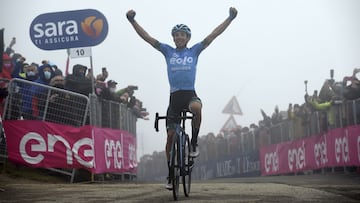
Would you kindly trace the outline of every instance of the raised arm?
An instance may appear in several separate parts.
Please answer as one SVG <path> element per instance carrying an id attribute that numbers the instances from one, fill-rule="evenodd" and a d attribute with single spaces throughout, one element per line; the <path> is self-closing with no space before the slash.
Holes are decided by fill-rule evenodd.
<path id="1" fill-rule="evenodd" d="M 227 17 L 224 22 L 223 22 L 219 25 L 203 40 L 204 45 L 204 49 L 205 48 L 210 45 L 211 42 L 222 33 L 223 33 L 228 26 L 229 26 L 233 19 L 235 19 L 237 15 L 237 11 L 236 8 L 230 6 L 229 13 L 228 19 Z"/>
<path id="2" fill-rule="evenodd" d="M 159 41 L 152 37 L 136 22 L 135 18 L 136 12 L 133 10 L 129 10 L 126 15 L 128 20 L 131 24 L 140 37 L 150 44 L 152 46 L 157 49 L 159 49 Z"/>

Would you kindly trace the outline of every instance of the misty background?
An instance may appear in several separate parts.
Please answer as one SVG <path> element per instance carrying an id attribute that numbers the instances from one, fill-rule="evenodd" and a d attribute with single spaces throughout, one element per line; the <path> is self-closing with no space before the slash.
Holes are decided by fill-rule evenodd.
<path id="1" fill-rule="evenodd" d="M 229 15 L 229 6 L 237 7 L 238 16 L 223 34 L 218 37 L 199 57 L 196 85 L 196 90 L 203 103 L 203 119 L 200 136 L 212 132 L 217 134 L 230 116 L 221 112 L 234 95 L 237 99 L 244 115 L 235 117 L 237 124 L 244 127 L 262 120 L 260 109 L 271 115 L 276 105 L 282 110 L 286 110 L 289 103 L 303 104 L 305 91 L 304 80 L 308 81 L 308 94 L 320 89 L 324 81 L 330 77 L 330 69 L 334 69 L 336 81 L 341 80 L 345 76 L 351 75 L 354 68 L 360 68 L 360 1 L 354 0 L 246 0 L 232 1 L 228 0 L 214 1 L 199 0 L 195 1 L 186 0 L 180 1 L 158 0 L 151 1 L 143 0 L 104 1 L 88 0 L 71 1 L 67 0 L 36 0 L 26 1 L 16 0 L 10 1 L 0 0 L 0 28 L 5 28 L 4 39 L 7 46 L 14 36 L 18 40 L 13 48 L 26 57 L 28 63 L 34 62 L 39 63 L 45 59 L 55 64 L 64 72 L 67 58 L 66 50 L 45 51 L 37 48 L 30 40 L 29 31 L 32 20 L 40 14 L 63 11 L 86 9 L 96 9 L 106 16 L 109 26 L 107 38 L 100 44 L 92 48 L 94 74 L 100 73 L 103 66 L 108 68 L 109 78 L 118 82 L 118 88 L 134 85 L 139 86 L 139 90 L 135 91 L 135 96 L 141 100 L 149 113 L 150 120 L 138 120 L 137 129 L 138 156 L 164 150 L 166 138 L 164 122 L 160 133 L 153 129 L 155 112 L 165 115 L 169 97 L 169 87 L 167 77 L 165 60 L 161 53 L 143 41 L 135 32 L 126 18 L 126 12 L 132 8 L 137 12 L 136 19 L 150 35 L 162 42 L 172 45 L 171 28 L 176 24 L 183 23 L 188 25 L 192 31 L 189 47 L 202 40 Z M 75 63 L 90 66 L 89 58 L 70 59 L 70 71 Z"/>

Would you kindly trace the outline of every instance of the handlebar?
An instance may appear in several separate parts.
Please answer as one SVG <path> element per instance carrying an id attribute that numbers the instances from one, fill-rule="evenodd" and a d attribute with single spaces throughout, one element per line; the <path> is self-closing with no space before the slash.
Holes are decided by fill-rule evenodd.
<path id="1" fill-rule="evenodd" d="M 159 120 L 163 119 L 167 119 L 169 117 L 165 116 L 159 116 L 159 115 L 158 111 L 155 115 L 155 120 L 154 127 L 157 133 L 159 131 L 158 126 L 158 124 Z M 187 119 L 193 119 L 194 116 L 188 116 L 185 114 L 189 111 L 182 111 L 181 114 L 182 115 L 177 118 L 183 121 L 185 121 Z"/>
<path id="2" fill-rule="evenodd" d="M 161 119 L 165 119 L 168 117 L 164 116 L 159 116 L 159 115 L 158 111 L 155 115 L 155 122 L 154 126 L 157 133 L 159 131 L 158 126 L 158 121 Z"/>

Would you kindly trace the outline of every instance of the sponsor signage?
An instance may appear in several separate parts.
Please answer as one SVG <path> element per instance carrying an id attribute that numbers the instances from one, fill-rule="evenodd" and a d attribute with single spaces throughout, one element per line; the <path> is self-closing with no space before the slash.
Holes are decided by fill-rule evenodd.
<path id="1" fill-rule="evenodd" d="M 86 10 L 81 10 L 58 12 L 41 14 L 33 20 L 30 26 L 30 37 L 35 46 L 44 50 L 50 50 L 65 49 L 79 47 L 88 47 L 98 45 L 106 38 L 108 31 L 108 24 L 104 15 L 98 11 L 93 9 L 84 9 Z"/>
<path id="2" fill-rule="evenodd" d="M 136 173 L 137 168 L 136 151 L 136 137 L 127 131 L 121 130 L 99 128 L 87 125 L 78 128 L 70 126 L 35 120 L 5 120 L 4 127 L 7 137 L 6 143 L 9 160 L 17 163 L 36 168 L 83 168 L 95 174 L 114 172 L 122 173 L 125 172 Z"/>
<path id="3" fill-rule="evenodd" d="M 273 175 L 295 173 L 308 170 L 313 170 L 323 168 L 353 166 L 360 166 L 360 126 L 351 126 L 344 128 L 333 129 L 322 135 L 317 135 L 289 142 L 284 142 L 260 148 L 260 155 L 261 175 Z"/>

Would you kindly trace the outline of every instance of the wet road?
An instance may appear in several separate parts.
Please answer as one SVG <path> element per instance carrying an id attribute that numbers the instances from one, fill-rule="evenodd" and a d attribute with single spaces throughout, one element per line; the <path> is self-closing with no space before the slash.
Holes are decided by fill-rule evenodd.
<path id="1" fill-rule="evenodd" d="M 343 174 L 328 174 L 326 175 L 319 174 L 315 175 L 281 176 L 247 178 L 225 179 L 220 179 L 208 181 L 197 181 L 192 184 L 190 197 L 185 197 L 180 189 L 180 196 L 178 202 L 282 202 L 286 203 L 309 202 L 324 202 L 328 203 L 353 202 L 360 202 L 360 175 L 352 174 L 345 175 Z M 124 183 L 76 183 L 72 184 L 68 183 L 44 183 L 26 180 L 10 179 L 0 174 L 0 188 L 4 191 L 0 191 L 0 202 L 74 202 L 84 202 L 88 203 L 97 202 L 151 202 L 173 202 L 172 193 L 164 189 L 164 185 L 159 183 L 144 183 L 140 182 Z"/>

